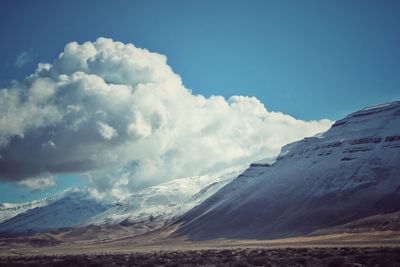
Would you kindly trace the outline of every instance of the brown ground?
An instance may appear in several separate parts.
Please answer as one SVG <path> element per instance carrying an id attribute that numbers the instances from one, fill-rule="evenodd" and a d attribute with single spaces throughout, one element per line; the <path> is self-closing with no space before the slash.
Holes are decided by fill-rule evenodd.
<path id="1" fill-rule="evenodd" d="M 173 238 L 169 237 L 170 232 L 163 230 L 159 230 L 139 236 L 118 238 L 111 240 L 80 240 L 77 236 L 75 239 L 63 240 L 60 235 L 48 234 L 40 234 L 28 237 L 8 238 L 0 239 L 0 257 L 18 255 L 65 255 L 113 253 L 124 253 L 141 252 L 166 251 L 199 250 L 216 249 L 255 248 L 294 248 L 317 247 L 400 247 L 400 231 L 379 231 L 364 233 L 337 233 L 318 236 L 300 237 L 272 240 L 230 240 L 222 239 L 198 242 L 193 242 L 188 240 L 183 237 Z M 172 232 L 173 228 L 168 230 Z"/>
<path id="2" fill-rule="evenodd" d="M 399 212 L 387 215 L 374 216 L 337 227 L 316 232 L 311 236 L 296 237 L 273 240 L 232 240 L 222 239 L 199 242 L 193 242 L 184 237 L 174 237 L 173 233 L 179 225 L 171 226 L 137 236 L 137 231 L 129 226 L 93 227 L 82 229 L 66 229 L 49 233 L 44 233 L 28 236 L 0 238 L 0 266 L 143 266 L 297 266 L 400 266 L 400 245 Z"/>

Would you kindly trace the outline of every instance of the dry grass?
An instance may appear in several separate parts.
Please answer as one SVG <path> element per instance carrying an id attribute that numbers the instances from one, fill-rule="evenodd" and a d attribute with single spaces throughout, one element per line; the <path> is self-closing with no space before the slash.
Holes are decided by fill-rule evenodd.
<path id="1" fill-rule="evenodd" d="M 34 236 L 13 238 L 6 238 L 0 239 L 0 256 L 25 255 L 68 255 L 112 253 L 126 253 L 143 252 L 197 250 L 251 248 L 306 248 L 317 247 L 321 248 L 326 247 L 400 247 L 400 232 L 387 231 L 363 233 L 343 233 L 304 237 L 298 237 L 274 240 L 230 240 L 222 239 L 199 242 L 193 242 L 182 237 L 170 238 L 170 232 L 162 231 L 156 231 L 138 236 L 129 236 L 121 238 L 102 240 L 70 239 L 66 240 L 58 235 L 44 234 Z"/>
<path id="2" fill-rule="evenodd" d="M 115 237 L 110 239 L 98 240 L 88 240 L 77 235 L 73 238 L 64 238 L 65 233 L 41 234 L 33 236 L 0 239 L 0 266 L 124 266 L 359 266 L 400 266 L 400 232 L 394 231 L 380 231 L 364 233 L 340 233 L 316 236 L 291 238 L 275 240 L 227 240 L 223 239 L 200 242 L 193 242 L 182 237 L 176 238 L 171 238 L 174 229 L 165 229 L 138 236 Z"/>

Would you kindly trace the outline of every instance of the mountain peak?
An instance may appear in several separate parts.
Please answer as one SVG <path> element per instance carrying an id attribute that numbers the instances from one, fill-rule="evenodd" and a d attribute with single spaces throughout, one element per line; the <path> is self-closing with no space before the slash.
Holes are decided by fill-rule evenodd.
<path id="1" fill-rule="evenodd" d="M 269 167 L 254 164 L 240 176 L 203 203 L 190 211 L 177 222 L 182 225 L 177 234 L 183 234 L 192 239 L 233 238 L 275 238 L 308 234 L 320 228 L 327 228 L 379 213 L 400 210 L 400 100 L 390 103 L 369 107 L 353 113 L 338 121 L 323 135 L 306 138 L 283 147 L 276 163 Z"/>

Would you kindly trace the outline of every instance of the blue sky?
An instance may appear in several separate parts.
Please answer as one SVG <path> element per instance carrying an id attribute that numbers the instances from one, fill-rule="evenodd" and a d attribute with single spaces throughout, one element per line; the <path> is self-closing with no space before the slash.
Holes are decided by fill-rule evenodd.
<path id="1" fill-rule="evenodd" d="M 47 190 L 33 190 L 20 186 L 16 186 L 12 183 L 8 182 L 0 182 L 0 202 L 18 202 L 22 203 L 47 197 L 62 191 L 68 188 L 77 187 L 85 187 L 88 185 L 88 181 L 76 175 L 59 175 L 55 178 L 57 182 L 56 186 L 52 187 Z"/>
<path id="2" fill-rule="evenodd" d="M 173 1 L 84 1 L 78 4 L 70 1 L 6 1 L 1 2 L 0 16 L 1 54 L 0 78 L 3 85 L 11 79 L 18 79 L 32 72 L 37 62 L 50 61 L 58 55 L 67 42 L 94 40 L 101 35 L 159 52 L 168 56 L 168 62 L 182 78 L 187 87 L 200 94 L 229 96 L 240 94 L 257 96 L 270 110 L 278 110 L 303 119 L 314 119 L 325 118 L 338 119 L 350 111 L 369 105 L 399 98 L 400 74 L 400 3 L 396 1 Z M 16 58 L 25 51 L 32 53 L 33 61 L 19 70 L 13 69 Z"/>
<path id="3" fill-rule="evenodd" d="M 93 41 L 102 36 L 148 49 L 166 55 L 170 66 L 182 77 L 184 83 L 194 94 L 231 96 L 236 95 L 255 96 L 270 110 L 282 112 L 304 120 L 328 118 L 334 120 L 365 106 L 400 99 L 400 1 L 394 1 L 85 1 L 18 1 L 2 0 L 0 6 L 0 87 L 6 87 L 12 79 L 19 80 L 33 72 L 38 62 L 51 62 L 62 50 L 66 43 L 73 41 Z M 12 201 L 7 185 L 3 184 L 0 189 L 0 201 Z M 65 186 L 85 184 L 76 178 Z M 37 198 L 38 194 L 29 196 L 22 192 L 26 199 Z"/>

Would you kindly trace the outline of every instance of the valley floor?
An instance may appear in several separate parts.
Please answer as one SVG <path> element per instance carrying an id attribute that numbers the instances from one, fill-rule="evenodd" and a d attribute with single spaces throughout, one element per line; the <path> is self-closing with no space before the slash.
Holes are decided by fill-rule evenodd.
<path id="1" fill-rule="evenodd" d="M 98 260 L 106 257 L 105 262 L 117 260 L 135 261 L 139 257 L 144 257 L 143 262 L 152 259 L 162 259 L 176 256 L 175 262 L 189 258 L 203 259 L 205 264 L 210 264 L 205 259 L 210 258 L 215 260 L 214 264 L 218 264 L 220 260 L 227 257 L 224 253 L 231 253 L 231 258 L 239 261 L 246 260 L 250 264 L 247 253 L 255 253 L 261 251 L 260 257 L 271 258 L 271 263 L 286 259 L 311 262 L 315 262 L 315 266 L 328 264 L 328 260 L 332 260 L 336 257 L 341 257 L 343 253 L 352 253 L 352 257 L 361 259 L 363 255 L 370 259 L 377 257 L 383 259 L 382 253 L 389 253 L 391 258 L 394 250 L 400 256 L 400 231 L 375 231 L 359 233 L 335 233 L 316 236 L 300 237 L 272 240 L 228 240 L 224 239 L 196 242 L 190 241 L 183 237 L 172 238 L 169 231 L 154 231 L 140 236 L 125 237 L 107 240 L 80 240 L 78 235 L 72 239 L 65 239 L 66 234 L 39 234 L 31 236 L 8 238 L 0 238 L 0 263 L 4 266 L 13 266 L 12 263 L 24 264 L 41 262 L 52 265 L 67 260 Z M 400 258 L 396 257 L 398 262 L 396 266 L 400 266 Z M 318 255 L 326 255 L 320 259 Z M 351 265 L 355 266 L 366 266 L 364 265 Z M 286 254 L 291 256 L 281 256 Z"/>

